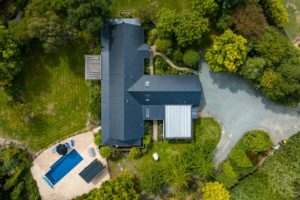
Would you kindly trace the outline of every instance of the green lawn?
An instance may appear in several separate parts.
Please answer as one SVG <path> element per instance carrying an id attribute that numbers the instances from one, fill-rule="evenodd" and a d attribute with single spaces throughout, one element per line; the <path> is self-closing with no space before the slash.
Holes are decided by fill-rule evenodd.
<path id="1" fill-rule="evenodd" d="M 23 108 L 15 109 L 10 108 L 7 103 L 8 97 L 0 90 L 0 136 L 19 140 L 24 144 L 33 150 L 37 151 L 59 140 L 85 128 L 89 97 L 89 91 L 84 79 L 84 55 L 89 51 L 89 44 L 88 39 L 81 38 L 72 43 L 70 42 L 66 47 L 61 47 L 59 51 L 53 54 L 47 55 L 38 50 L 32 53 L 28 59 L 29 61 L 24 68 L 21 79 L 25 89 L 24 97 L 26 102 L 25 106 L 30 106 L 30 108 L 24 109 Z M 24 112 L 29 113 L 28 116 L 26 114 L 23 116 Z"/>
<path id="2" fill-rule="evenodd" d="M 110 9 L 112 16 L 112 17 L 116 17 L 120 11 L 134 11 L 138 6 L 142 6 L 148 4 L 152 4 L 157 5 L 158 8 L 167 8 L 181 10 L 187 10 L 189 9 L 189 5 L 188 0 L 112 0 L 111 2 Z"/>
<path id="3" fill-rule="evenodd" d="M 131 159 L 126 157 L 121 159 L 117 161 L 110 162 L 110 167 L 111 175 L 115 176 L 122 172 L 122 169 L 138 175 L 150 166 L 155 165 L 159 169 L 161 165 L 167 164 L 171 156 L 171 155 L 178 154 L 185 150 L 192 142 L 177 141 L 172 141 L 164 140 L 162 141 L 155 142 L 151 150 L 141 158 L 136 160 Z M 200 118 L 194 121 L 194 138 L 193 142 L 197 142 L 204 145 L 209 141 L 213 141 L 217 144 L 221 136 L 220 127 L 218 123 L 212 118 Z M 160 160 L 158 162 L 153 160 L 152 155 L 156 151 L 159 155 Z"/>
<path id="4" fill-rule="evenodd" d="M 300 1 L 298 0 L 283 0 L 283 1 L 286 6 L 288 5 L 288 8 L 287 8 L 289 15 L 289 21 L 284 27 L 287 34 L 290 39 L 294 39 L 298 34 L 299 37 L 300 31 Z"/>

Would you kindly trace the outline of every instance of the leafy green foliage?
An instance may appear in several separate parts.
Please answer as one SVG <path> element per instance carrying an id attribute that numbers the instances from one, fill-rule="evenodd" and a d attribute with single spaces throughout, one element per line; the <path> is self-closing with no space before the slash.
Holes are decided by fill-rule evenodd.
<path id="1" fill-rule="evenodd" d="M 246 78 L 251 80 L 257 86 L 260 84 L 261 78 L 262 77 L 266 66 L 266 62 L 264 58 L 259 57 L 256 57 L 252 58 L 248 58 L 245 64 L 240 67 L 239 74 L 240 74 Z"/>
<path id="2" fill-rule="evenodd" d="M 5 86 L 9 84 L 20 71 L 21 70 L 22 62 L 21 52 L 16 41 L 13 38 L 9 30 L 4 27 L 5 26 L 0 26 L 0 53 L 1 51 L 0 58 L 0 86 Z"/>
<path id="3" fill-rule="evenodd" d="M 113 199 L 132 200 L 137 200 L 139 199 L 139 195 L 136 189 L 137 185 L 136 187 L 134 180 L 128 173 L 124 173 L 113 179 L 104 182 L 99 189 L 96 189 L 87 194 L 81 196 L 74 199 L 75 200 L 106 200 L 110 199 L 115 200 Z"/>
<path id="4" fill-rule="evenodd" d="M 200 16 L 194 13 L 191 13 L 187 14 L 183 14 L 178 16 L 178 24 L 175 28 L 175 34 L 178 45 L 182 47 L 186 47 L 200 43 L 202 38 L 203 38 L 203 35 L 209 31 L 208 23 L 208 19 Z"/>
<path id="5" fill-rule="evenodd" d="M 207 17 L 215 15 L 216 11 L 218 8 L 218 4 L 213 0 L 192 0 L 191 3 L 192 9 L 198 14 L 202 16 L 207 16 Z"/>
<path id="6" fill-rule="evenodd" d="M 99 130 L 99 132 L 95 134 L 94 135 L 94 142 L 98 148 L 101 144 L 102 142 L 101 134 L 101 130 Z"/>
<path id="7" fill-rule="evenodd" d="M 133 159 L 136 159 L 140 158 L 142 154 L 141 155 L 141 150 L 140 149 L 136 147 L 132 147 L 129 152 L 128 156 Z"/>
<path id="8" fill-rule="evenodd" d="M 165 53 L 172 45 L 172 41 L 168 39 L 157 39 L 155 42 L 155 44 L 157 48 L 158 51 L 163 52 Z"/>
<path id="9" fill-rule="evenodd" d="M 99 120 L 101 113 L 101 92 L 100 83 L 97 81 L 88 81 L 89 91 L 90 91 L 89 106 L 89 111 L 91 118 L 91 120 Z"/>
<path id="10" fill-rule="evenodd" d="M 180 49 L 176 49 L 173 54 L 173 59 L 175 62 L 180 64 L 181 62 L 182 64 L 183 59 L 183 55 L 181 50 Z"/>
<path id="11" fill-rule="evenodd" d="M 100 155 L 104 158 L 111 158 L 112 156 L 112 148 L 108 146 L 103 146 L 105 147 L 101 147 L 100 150 Z"/>
<path id="12" fill-rule="evenodd" d="M 284 6 L 283 2 L 280 0 L 261 0 L 261 2 L 264 8 L 265 12 L 268 17 L 270 22 L 278 27 L 283 27 L 284 24 L 288 22 L 288 13 Z"/>
<path id="13" fill-rule="evenodd" d="M 223 14 L 218 20 L 216 24 L 216 26 L 218 30 L 223 32 L 224 31 L 228 29 L 232 26 L 233 21 L 233 17 L 231 15 L 227 14 Z"/>
<path id="14" fill-rule="evenodd" d="M 197 69 L 197 64 L 199 63 L 200 57 L 199 53 L 196 51 L 192 49 L 190 49 L 186 51 L 183 56 L 183 60 L 184 64 L 190 67 L 192 67 L 196 69 Z"/>
<path id="15" fill-rule="evenodd" d="M 299 178 L 300 172 L 298 167 L 300 163 L 300 154 L 298 153 L 300 148 L 300 132 L 290 138 L 284 146 L 283 146 L 265 161 L 264 165 L 260 168 L 252 175 L 250 175 L 241 181 L 232 191 L 232 200 L 241 199 L 249 200 L 252 199 L 272 199 L 276 200 L 285 199 L 294 199 L 300 193 L 297 189 L 297 185 L 296 183 Z"/>
<path id="16" fill-rule="evenodd" d="M 251 162 L 247 156 L 243 145 L 240 143 L 238 143 L 231 151 L 229 155 L 230 161 L 239 168 L 251 168 L 253 166 Z"/>
<path id="17" fill-rule="evenodd" d="M 227 30 L 226 32 L 219 37 L 215 39 L 213 46 L 208 50 L 205 56 L 209 66 L 213 71 L 218 72 L 225 71 L 234 72 L 234 73 L 238 71 L 239 67 L 244 64 L 247 54 L 247 45 L 246 47 L 247 40 L 241 36 L 234 34 L 231 30 Z"/>
<path id="18" fill-rule="evenodd" d="M 202 189 L 203 196 L 203 200 L 229 200 L 230 198 L 230 194 L 228 190 L 224 187 L 224 185 L 218 182 L 207 182 Z"/>
<path id="19" fill-rule="evenodd" d="M 217 180 L 222 183 L 228 188 L 230 188 L 236 184 L 238 183 L 238 176 L 234 170 L 234 169 L 229 161 L 225 161 L 221 166 L 221 173 L 216 177 L 216 181 Z"/>
<path id="20" fill-rule="evenodd" d="M 171 10 L 163 8 L 164 9 L 159 10 L 157 14 L 157 18 L 156 27 L 157 32 L 160 38 L 172 38 L 172 37 L 174 34 L 174 30 L 178 25 L 178 16 L 175 10 Z"/>
<path id="21" fill-rule="evenodd" d="M 163 191 L 162 190 L 165 183 L 164 179 L 164 175 L 161 169 L 158 169 L 153 166 L 146 170 L 145 171 L 142 175 L 141 180 L 141 188 L 146 192 L 150 194 L 158 194 Z"/>
<path id="22" fill-rule="evenodd" d="M 168 183 L 173 187 L 180 191 L 181 190 L 183 190 L 188 187 L 188 184 L 191 178 L 191 174 L 192 175 L 189 169 L 190 168 L 190 164 L 185 157 L 186 156 L 180 155 L 174 155 L 168 164 L 168 173 L 165 174 L 165 178 L 167 183 Z"/>
<path id="23" fill-rule="evenodd" d="M 261 152 L 265 152 L 269 150 L 272 147 L 273 143 L 270 138 L 269 134 L 267 132 L 260 130 L 253 130 L 255 131 L 250 131 L 246 133 L 243 137 L 241 141 L 246 148 L 247 151 L 255 152 L 257 153 Z"/>
<path id="24" fill-rule="evenodd" d="M 233 17 L 233 24 L 236 31 L 243 36 L 248 39 L 251 39 L 256 38 L 262 34 L 265 31 L 267 24 L 263 11 L 259 4 L 250 4 L 243 7 L 236 9 L 234 14 Z"/>
<path id="25" fill-rule="evenodd" d="M 90 33 L 94 35 L 98 35 L 104 25 L 103 19 L 108 16 L 107 15 L 107 10 L 108 10 L 106 1 L 104 0 L 71 0 L 69 1 L 68 12 L 68 16 L 67 21 L 69 25 L 75 28 L 80 31 L 84 31 Z"/>
<path id="26" fill-rule="evenodd" d="M 154 66 L 155 74 L 158 75 L 184 75 L 191 74 L 190 72 L 184 71 L 180 71 L 175 69 L 170 66 L 169 65 L 165 60 L 160 57 L 155 57 Z"/>
<path id="27" fill-rule="evenodd" d="M 32 177 L 30 170 L 32 159 L 30 155 L 27 152 L 16 147 L 9 147 L 11 148 L 1 149 L 0 152 L 0 195 L 0 199 L 9 199 L 16 200 L 14 199 L 36 200 L 40 199 L 40 198 L 36 184 Z"/>

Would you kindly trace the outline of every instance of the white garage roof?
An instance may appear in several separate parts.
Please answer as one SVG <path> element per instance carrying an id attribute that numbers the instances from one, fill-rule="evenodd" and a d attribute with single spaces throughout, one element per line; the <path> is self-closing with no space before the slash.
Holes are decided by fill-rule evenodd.
<path id="1" fill-rule="evenodd" d="M 191 114 L 192 106 L 190 105 L 166 105 L 165 108 L 165 124 L 164 137 L 168 139 L 176 138 L 180 139 L 191 138 L 192 136 L 192 119 Z"/>

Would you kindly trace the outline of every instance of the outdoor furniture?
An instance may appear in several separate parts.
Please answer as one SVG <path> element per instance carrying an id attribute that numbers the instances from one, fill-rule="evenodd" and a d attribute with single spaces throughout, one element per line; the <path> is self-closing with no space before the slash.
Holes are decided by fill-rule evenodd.
<path id="1" fill-rule="evenodd" d="M 88 148 L 88 153 L 90 157 L 95 157 L 96 154 L 94 149 L 95 148 L 92 147 Z"/>
<path id="2" fill-rule="evenodd" d="M 53 186 L 51 182 L 44 176 L 42 178 L 45 184 L 49 186 L 49 187 L 53 189 Z"/>
<path id="3" fill-rule="evenodd" d="M 61 155 L 63 155 L 67 154 L 68 150 L 66 146 L 67 145 L 59 144 L 56 148 L 57 153 Z"/>
<path id="4" fill-rule="evenodd" d="M 156 152 L 152 155 L 154 160 L 157 161 L 158 161 L 159 157 L 159 156 Z"/>
<path id="5" fill-rule="evenodd" d="M 65 143 L 65 147 L 66 145 L 67 149 L 70 149 L 72 147 L 68 144 L 70 143 Z"/>
<path id="6" fill-rule="evenodd" d="M 75 146 L 75 142 L 72 138 L 70 141 L 71 146 L 74 147 Z"/>
<path id="7" fill-rule="evenodd" d="M 56 153 L 57 153 L 57 148 L 55 147 L 54 146 L 51 150 L 53 154 Z"/>

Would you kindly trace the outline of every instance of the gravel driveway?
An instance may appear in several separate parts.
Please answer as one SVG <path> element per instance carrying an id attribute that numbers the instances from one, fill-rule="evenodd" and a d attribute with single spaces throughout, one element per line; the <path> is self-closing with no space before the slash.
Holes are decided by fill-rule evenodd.
<path id="1" fill-rule="evenodd" d="M 275 143 L 283 139 L 286 139 L 300 130 L 300 106 L 294 109 L 277 105 L 268 100 L 260 94 L 260 92 L 254 89 L 248 81 L 238 76 L 227 73 L 213 73 L 208 67 L 206 63 L 202 63 L 199 70 L 200 70 L 199 76 L 203 88 L 202 111 L 204 114 L 211 115 L 216 118 L 222 127 L 222 137 L 217 147 L 215 157 L 216 162 L 219 163 L 226 158 L 231 149 L 235 144 L 243 135 L 247 131 L 256 129 L 260 129 L 268 131 Z"/>

